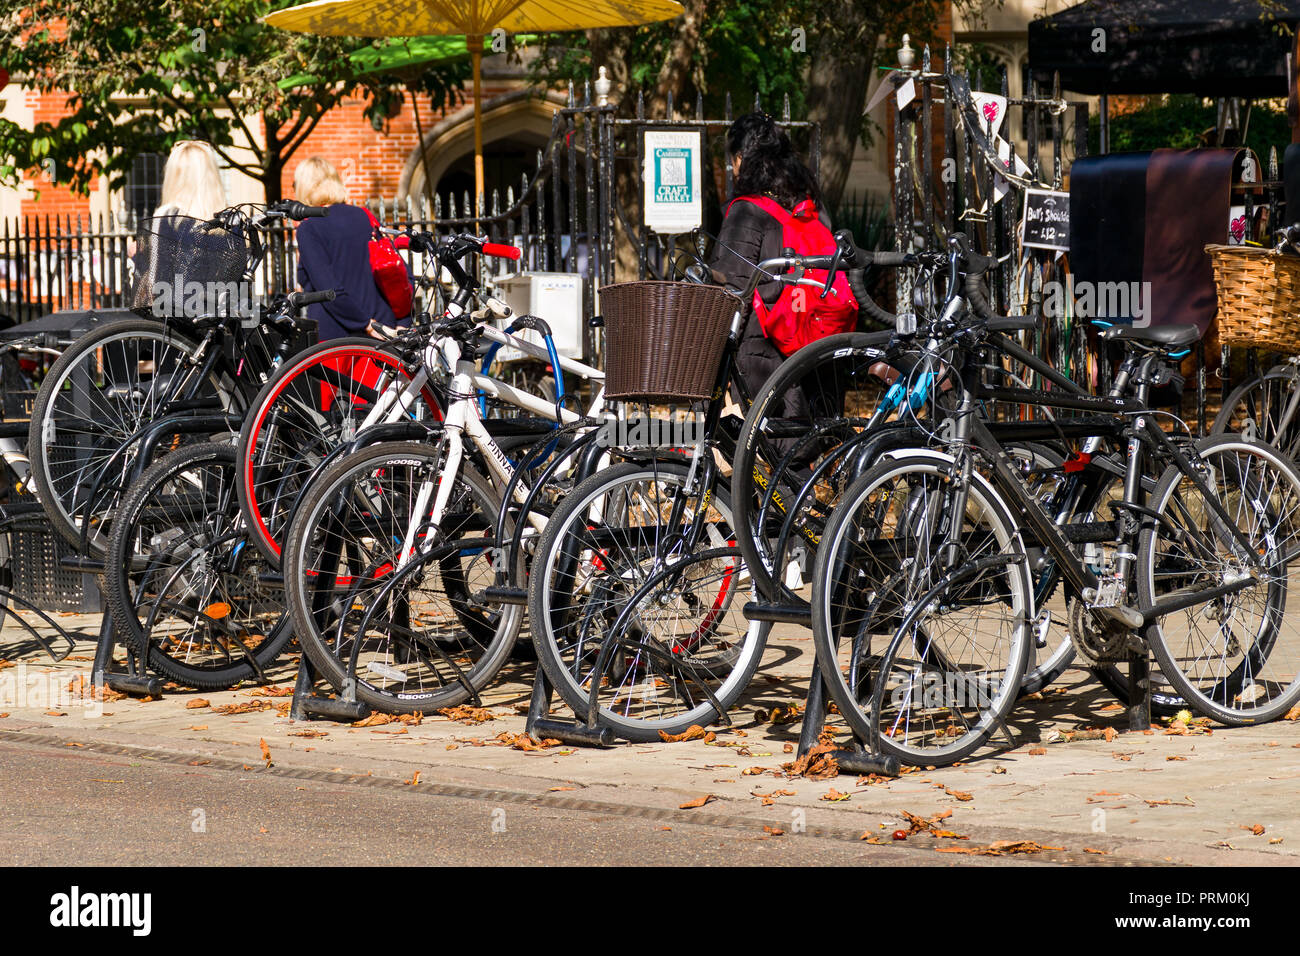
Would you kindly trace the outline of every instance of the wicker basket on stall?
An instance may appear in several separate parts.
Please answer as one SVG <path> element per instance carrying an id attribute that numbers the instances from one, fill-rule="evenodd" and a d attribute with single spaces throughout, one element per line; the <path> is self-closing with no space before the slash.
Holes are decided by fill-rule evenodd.
<path id="1" fill-rule="evenodd" d="M 1223 343 L 1292 354 L 1300 353 L 1300 258 L 1254 247 L 1211 244 L 1204 248 L 1211 257 L 1217 292 L 1219 329 Z"/>
<path id="2" fill-rule="evenodd" d="M 599 290 L 606 342 L 605 395 L 608 400 L 672 404 L 706 399 L 712 396 L 730 325 L 741 304 L 739 297 L 719 287 L 682 282 L 638 281 L 608 285 Z"/>

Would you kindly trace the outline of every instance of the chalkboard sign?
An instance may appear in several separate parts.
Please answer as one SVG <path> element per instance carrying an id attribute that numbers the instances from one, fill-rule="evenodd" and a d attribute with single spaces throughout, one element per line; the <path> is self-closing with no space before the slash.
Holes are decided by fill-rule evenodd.
<path id="1" fill-rule="evenodd" d="M 1069 252 L 1069 226 L 1070 198 L 1068 193 L 1044 190 L 1026 189 L 1023 222 L 1023 245 L 1029 247 L 1065 251 Z"/>

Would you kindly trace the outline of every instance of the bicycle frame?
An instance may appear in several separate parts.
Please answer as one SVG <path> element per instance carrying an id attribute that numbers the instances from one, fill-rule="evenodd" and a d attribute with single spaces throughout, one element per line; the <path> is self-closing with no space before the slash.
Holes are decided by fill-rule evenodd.
<path id="1" fill-rule="evenodd" d="M 1025 487 L 989 426 L 972 414 L 976 400 L 985 397 L 1065 409 L 1100 412 L 1115 417 L 1114 433 L 1127 440 L 1127 463 L 1124 473 L 1124 499 L 1117 507 L 1151 521 L 1159 518 L 1146 507 L 1144 468 L 1147 458 L 1167 460 L 1189 479 L 1211 511 L 1219 527 L 1228 532 L 1236 546 L 1258 572 L 1263 572 L 1262 562 L 1231 517 L 1175 442 L 1154 423 L 1154 414 L 1149 408 L 1147 374 L 1158 358 L 1153 354 L 1136 363 L 1130 360 L 1124 368 L 1137 376 L 1136 398 L 1066 394 L 1033 389 L 988 388 L 980 383 L 969 359 L 962 373 L 963 397 L 954 418 L 954 444 L 959 448 L 979 449 L 991 464 L 994 484 L 1010 514 L 1022 520 L 1046 548 L 1068 582 L 1090 606 L 1135 631 L 1164 614 L 1241 591 L 1257 582 L 1253 574 L 1213 587 L 1172 595 L 1149 607 L 1135 609 L 1124 604 L 1135 557 L 1131 548 L 1117 556 L 1116 571 L 1108 590 L 1095 573 L 1075 555 L 1060 527 Z M 972 455 L 962 452 L 956 458 L 961 473 L 951 514 L 965 513 L 965 490 L 973 469 Z M 947 545 L 956 547 L 961 523 L 951 523 Z M 1092 447 L 1102 439 L 1094 434 L 1087 446 Z M 1131 417 L 1131 424 L 1118 424 Z"/>

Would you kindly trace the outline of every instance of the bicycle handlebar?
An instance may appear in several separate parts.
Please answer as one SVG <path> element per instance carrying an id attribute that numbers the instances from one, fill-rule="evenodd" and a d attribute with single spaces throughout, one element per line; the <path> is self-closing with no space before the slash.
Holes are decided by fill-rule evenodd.
<path id="1" fill-rule="evenodd" d="M 336 298 L 336 292 L 333 288 L 319 291 L 305 292 L 294 292 L 287 295 L 286 309 L 296 310 L 304 306 L 317 303 L 332 301 Z"/>

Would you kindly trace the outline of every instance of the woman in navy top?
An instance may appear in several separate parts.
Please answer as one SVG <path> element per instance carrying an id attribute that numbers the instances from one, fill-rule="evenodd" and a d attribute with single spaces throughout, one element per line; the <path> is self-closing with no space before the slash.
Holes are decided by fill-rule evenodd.
<path id="1" fill-rule="evenodd" d="M 309 305 L 307 315 L 318 323 L 317 341 L 352 335 L 368 334 L 380 337 L 370 329 L 372 325 L 396 326 L 397 322 L 391 309 L 378 290 L 370 265 L 369 246 L 372 230 L 370 219 L 365 210 L 348 204 L 346 188 L 334 167 L 322 157 L 312 157 L 299 164 L 294 175 L 294 191 L 297 199 L 309 205 L 329 207 L 328 216 L 304 220 L 296 229 L 299 258 L 297 283 L 303 291 L 335 290 L 337 297 L 333 301 Z"/>

